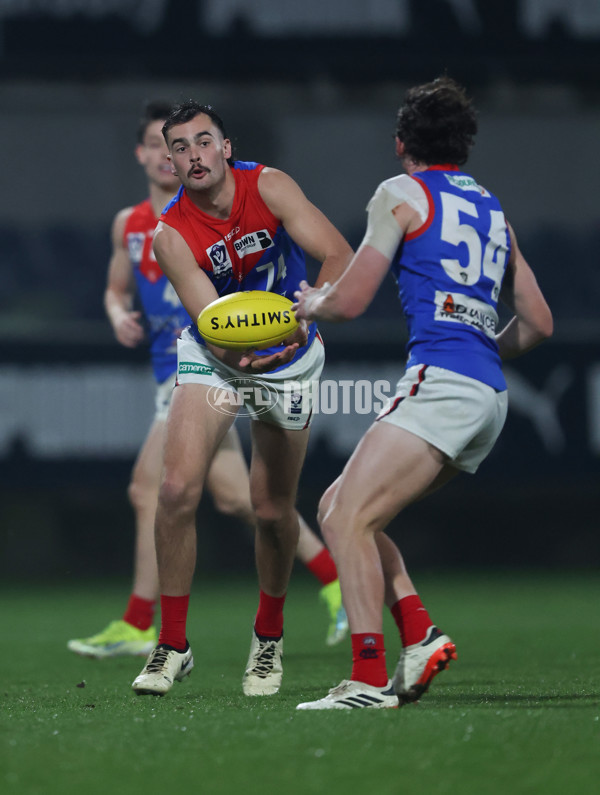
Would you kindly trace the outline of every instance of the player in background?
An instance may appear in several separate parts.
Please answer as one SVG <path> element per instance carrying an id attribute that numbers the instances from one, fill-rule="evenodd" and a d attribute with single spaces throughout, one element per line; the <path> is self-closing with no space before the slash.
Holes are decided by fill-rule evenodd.
<path id="1" fill-rule="evenodd" d="M 247 696 L 276 694 L 282 681 L 283 609 L 298 536 L 298 518 L 295 508 L 297 487 L 307 445 L 312 408 L 310 398 L 294 407 L 296 414 L 286 410 L 285 385 L 290 380 L 308 384 L 319 378 L 325 353 L 315 325 L 302 324 L 286 343 L 258 353 L 227 351 L 204 343 L 193 323 L 178 339 L 178 373 L 166 431 L 163 474 L 156 516 L 156 538 L 161 600 L 161 627 L 159 642 L 132 686 L 138 694 L 163 694 L 190 672 L 194 660 L 186 636 L 188 606 L 196 559 L 196 511 L 214 454 L 225 437 L 235 417 L 214 409 L 217 400 L 241 397 L 237 390 L 258 374 L 281 399 L 261 414 L 248 398 L 252 435 L 250 488 L 256 523 L 256 559 L 259 587 L 259 603 L 251 638 L 251 648 L 242 689 Z M 296 183 L 283 172 L 251 162 L 235 162 L 222 120 L 211 107 L 189 101 L 174 109 L 163 128 L 173 169 L 183 184 L 174 200 L 165 208 L 154 236 L 154 250 L 159 264 L 171 282 L 191 318 L 197 318 L 203 308 L 220 296 L 243 290 L 266 290 L 291 297 L 306 273 L 303 249 L 322 264 L 317 283 L 337 278 L 349 262 L 353 251 L 335 228 L 304 195 Z"/>
<path id="2" fill-rule="evenodd" d="M 175 291 L 162 272 L 152 252 L 152 236 L 161 212 L 179 188 L 181 182 L 173 174 L 167 157 L 168 151 L 161 129 L 171 108 L 164 103 L 149 103 L 139 124 L 135 154 L 147 177 L 149 198 L 138 205 L 121 210 L 114 219 L 112 233 L 112 254 L 104 300 L 106 312 L 118 341 L 126 347 L 135 347 L 147 340 L 144 324 L 148 327 L 152 364 L 157 383 L 155 416 L 134 467 L 128 493 L 135 515 L 136 528 L 133 587 L 123 618 L 112 622 L 95 636 L 68 641 L 68 649 L 85 656 L 103 658 L 127 655 L 148 655 L 157 643 L 157 634 L 153 623 L 155 604 L 158 594 L 158 577 L 154 537 L 154 523 L 162 463 L 166 418 L 175 380 L 177 364 L 176 341 L 181 330 L 191 322 Z M 232 426 L 217 449 L 207 474 L 207 487 L 220 513 L 238 518 L 254 533 L 254 515 L 251 507 L 248 469 L 236 429 Z M 299 516 L 300 530 L 296 555 L 321 583 L 320 597 L 328 612 L 327 645 L 334 645 L 345 637 L 348 627 L 335 566 L 324 544 Z M 134 310 L 136 292 L 143 311 Z"/>
<path id="3" fill-rule="evenodd" d="M 363 437 L 340 476 L 322 496 L 319 513 L 321 530 L 337 564 L 352 637 L 353 664 L 351 676 L 319 700 L 299 704 L 297 709 L 336 709 L 393 707 L 417 700 L 456 654 L 454 642 L 433 624 L 408 575 L 400 551 L 383 529 L 404 507 L 449 481 L 462 470 L 473 474 L 492 448 L 505 420 L 508 396 L 500 362 L 528 351 L 552 334 L 552 315 L 496 198 L 458 167 L 466 162 L 477 128 L 475 112 L 463 89 L 447 76 L 409 90 L 397 117 L 396 150 L 406 173 L 382 182 L 369 202 L 367 232 L 348 269 L 335 284 L 312 288 L 305 283 L 297 293 L 297 319 L 339 321 L 351 319 L 365 311 L 390 267 L 398 283 L 401 302 L 409 327 L 408 359 L 404 376 L 398 382 L 396 395 Z M 389 607 L 398 627 L 403 649 L 392 681 L 388 680 L 382 623 L 383 603 Z M 506 326 L 497 334 L 497 303 L 500 296 L 514 314 Z"/>

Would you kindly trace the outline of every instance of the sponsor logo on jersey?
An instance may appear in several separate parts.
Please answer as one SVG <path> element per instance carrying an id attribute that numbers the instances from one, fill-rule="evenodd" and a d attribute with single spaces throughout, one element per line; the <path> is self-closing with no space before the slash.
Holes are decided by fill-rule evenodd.
<path id="1" fill-rule="evenodd" d="M 492 306 L 470 296 L 458 293 L 449 293 L 442 291 L 436 291 L 435 300 L 436 307 L 434 316 L 435 320 L 457 322 L 479 330 L 489 337 L 494 339 L 498 316 Z"/>
<path id="2" fill-rule="evenodd" d="M 212 264 L 214 276 L 218 278 L 221 278 L 232 274 L 232 264 L 224 241 L 222 240 L 217 243 L 213 244 L 210 248 L 206 249 L 206 253 Z"/>
<path id="3" fill-rule="evenodd" d="M 444 175 L 449 183 L 454 187 L 464 191 L 476 191 L 486 197 L 490 196 L 489 192 L 481 186 L 471 177 L 463 175 L 459 176 L 446 173 Z"/>
<path id="4" fill-rule="evenodd" d="M 142 259 L 145 239 L 145 233 L 127 233 L 127 244 L 130 262 L 134 265 L 139 265 Z"/>
<path id="5" fill-rule="evenodd" d="M 204 364 L 191 362 L 180 362 L 178 365 L 178 374 L 185 374 L 206 375 L 210 376 L 213 372 L 213 367 Z"/>
<path id="6" fill-rule="evenodd" d="M 248 254 L 262 251 L 268 249 L 274 245 L 267 229 L 262 229 L 245 235 L 234 241 L 233 245 L 239 257 L 242 258 Z"/>
<path id="7" fill-rule="evenodd" d="M 239 233 L 240 231 L 240 227 L 236 226 L 226 234 L 224 240 L 229 241 L 234 235 Z"/>

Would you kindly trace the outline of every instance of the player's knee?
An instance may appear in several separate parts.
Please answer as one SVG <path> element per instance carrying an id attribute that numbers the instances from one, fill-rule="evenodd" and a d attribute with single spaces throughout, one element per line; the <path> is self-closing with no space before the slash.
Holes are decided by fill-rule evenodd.
<path id="1" fill-rule="evenodd" d="M 289 527 L 293 527 L 297 525 L 297 515 L 294 506 L 265 500 L 254 505 L 254 513 L 259 531 L 275 534 L 285 533 Z"/>
<path id="2" fill-rule="evenodd" d="M 320 527 L 325 519 L 327 515 L 331 505 L 333 498 L 333 488 L 329 487 L 322 496 L 318 506 L 317 517 Z"/>
<path id="3" fill-rule="evenodd" d="M 249 500 L 234 494 L 227 495 L 225 494 L 214 494 L 213 497 L 214 506 L 217 511 L 225 516 L 235 518 L 248 523 L 252 523 L 254 514 Z"/>
<path id="4" fill-rule="evenodd" d="M 332 549 L 335 547 L 338 536 L 338 524 L 335 520 L 335 516 L 329 511 L 320 520 L 320 526 L 323 538 L 328 548 Z"/>
<path id="5" fill-rule="evenodd" d="M 321 531 L 326 544 L 331 550 L 335 545 L 342 532 L 349 531 L 349 517 L 343 516 L 339 506 L 333 499 L 333 493 L 331 489 L 325 493 L 320 502 L 318 512 L 318 518 Z"/>
<path id="6" fill-rule="evenodd" d="M 183 514 L 195 512 L 201 496 L 201 488 L 195 484 L 177 476 L 166 476 L 161 485 L 159 493 L 159 504 L 162 510 L 174 514 Z"/>
<path id="7" fill-rule="evenodd" d="M 143 482 L 134 478 L 129 484 L 127 492 L 128 498 L 131 505 L 136 512 L 142 510 L 149 505 L 156 503 L 158 489 L 158 485 L 152 486 L 148 483 Z"/>

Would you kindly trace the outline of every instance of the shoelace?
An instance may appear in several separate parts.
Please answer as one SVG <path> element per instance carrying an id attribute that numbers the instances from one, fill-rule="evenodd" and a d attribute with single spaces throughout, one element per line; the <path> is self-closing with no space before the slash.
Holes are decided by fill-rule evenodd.
<path id="1" fill-rule="evenodd" d="M 163 648 L 158 648 L 154 650 L 152 658 L 148 663 L 146 667 L 147 672 L 159 672 L 165 665 L 171 650 Z"/>
<path id="2" fill-rule="evenodd" d="M 262 678 L 266 678 L 272 671 L 273 667 L 274 659 L 276 652 L 276 641 L 271 641 L 269 642 L 261 643 L 255 658 L 254 665 L 252 669 L 253 673 Z"/>

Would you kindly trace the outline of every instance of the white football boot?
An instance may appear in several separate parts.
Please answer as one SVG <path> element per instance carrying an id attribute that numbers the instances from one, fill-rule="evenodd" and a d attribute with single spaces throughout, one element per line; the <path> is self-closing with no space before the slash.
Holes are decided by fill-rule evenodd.
<path id="1" fill-rule="evenodd" d="M 180 652 L 165 644 L 159 644 L 151 652 L 145 665 L 141 672 L 132 684 L 132 689 L 138 694 L 164 695 L 169 691 L 175 681 L 180 681 L 188 676 L 194 665 L 193 655 L 188 643 L 186 651 Z"/>
<path id="2" fill-rule="evenodd" d="M 363 708 L 398 708 L 398 699 L 394 692 L 390 679 L 384 687 L 378 687 L 354 680 L 343 680 L 340 684 L 330 690 L 327 696 L 319 700 L 297 704 L 296 710 L 348 709 Z"/>
<path id="3" fill-rule="evenodd" d="M 393 686 L 400 705 L 416 701 L 427 691 L 434 677 L 440 672 L 448 667 L 451 660 L 457 660 L 456 647 L 453 641 L 436 627 L 432 626 L 428 630 L 424 640 L 419 643 L 408 646 L 402 650 L 393 678 Z"/>
<path id="4" fill-rule="evenodd" d="M 283 637 L 276 639 L 264 639 L 259 638 L 253 628 L 250 652 L 242 683 L 244 695 L 255 696 L 272 695 L 278 692 L 282 681 L 282 675 Z"/>

